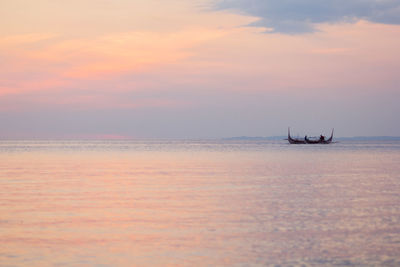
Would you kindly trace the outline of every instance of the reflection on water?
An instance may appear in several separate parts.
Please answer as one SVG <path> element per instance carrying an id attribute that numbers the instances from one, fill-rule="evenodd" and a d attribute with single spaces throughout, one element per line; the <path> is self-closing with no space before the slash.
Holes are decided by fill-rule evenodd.
<path id="1" fill-rule="evenodd" d="M 0 141 L 0 265 L 11 266 L 19 265 L 36 266 L 61 265 L 129 266 L 136 265 L 275 265 L 375 265 L 400 266 L 400 142 L 346 142 L 329 145 L 288 145 L 284 141 L 274 142 L 208 141 L 200 140 L 146 140 L 142 141 Z"/>

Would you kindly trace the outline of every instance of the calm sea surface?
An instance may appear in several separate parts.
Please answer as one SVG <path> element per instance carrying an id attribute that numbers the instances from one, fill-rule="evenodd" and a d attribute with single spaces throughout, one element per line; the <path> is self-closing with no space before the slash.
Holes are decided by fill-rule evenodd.
<path id="1" fill-rule="evenodd" d="M 193 266 L 262 266 L 266 265 L 357 266 L 400 266 L 400 142 L 344 142 L 328 145 L 290 145 L 283 141 L 264 141 L 142 140 L 138 141 L 0 141 L 0 266 L 159 266 L 170 265 Z"/>

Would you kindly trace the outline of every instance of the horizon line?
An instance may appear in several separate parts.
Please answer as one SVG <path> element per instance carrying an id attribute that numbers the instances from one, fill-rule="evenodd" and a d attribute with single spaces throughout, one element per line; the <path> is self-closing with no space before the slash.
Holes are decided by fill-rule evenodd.
<path id="1" fill-rule="evenodd" d="M 274 135 L 272 136 L 242 136 L 220 137 L 134 137 L 112 138 L 102 137 L 98 138 L 94 137 L 93 138 L 89 137 L 0 137 L 0 141 L 35 141 L 33 140 L 42 141 L 49 141 L 66 140 L 64 141 L 72 140 L 99 141 L 103 140 L 116 141 L 142 140 L 227 140 L 254 139 L 277 140 L 281 138 L 287 138 L 287 135 Z M 334 137 L 334 139 L 391 139 L 399 139 L 400 141 L 400 136 L 390 135 L 376 135 L 374 136 L 342 136 Z"/>

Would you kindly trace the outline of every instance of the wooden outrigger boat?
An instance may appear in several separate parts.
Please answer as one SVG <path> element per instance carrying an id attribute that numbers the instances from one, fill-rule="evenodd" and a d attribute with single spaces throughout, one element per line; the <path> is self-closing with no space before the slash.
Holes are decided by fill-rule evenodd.
<path id="1" fill-rule="evenodd" d="M 322 136 L 318 139 L 311 139 L 306 136 L 305 137 L 304 139 L 296 138 L 292 138 L 290 135 L 290 128 L 288 128 L 288 140 L 290 144 L 328 144 L 332 143 L 334 130 L 333 128 L 331 134 L 330 138 L 325 140 L 325 138 L 321 135 Z"/>

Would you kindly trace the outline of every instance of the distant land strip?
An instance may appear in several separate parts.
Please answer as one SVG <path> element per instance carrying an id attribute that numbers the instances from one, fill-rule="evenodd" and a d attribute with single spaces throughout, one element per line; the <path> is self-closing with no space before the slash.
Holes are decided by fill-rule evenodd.
<path id="1" fill-rule="evenodd" d="M 335 140 L 342 141 L 400 141 L 400 136 L 356 136 L 352 137 L 334 137 Z M 278 136 L 260 137 L 238 136 L 240 137 L 235 137 L 223 138 L 223 140 L 246 140 L 253 141 L 272 140 L 282 140 L 287 139 L 287 136 Z"/>

